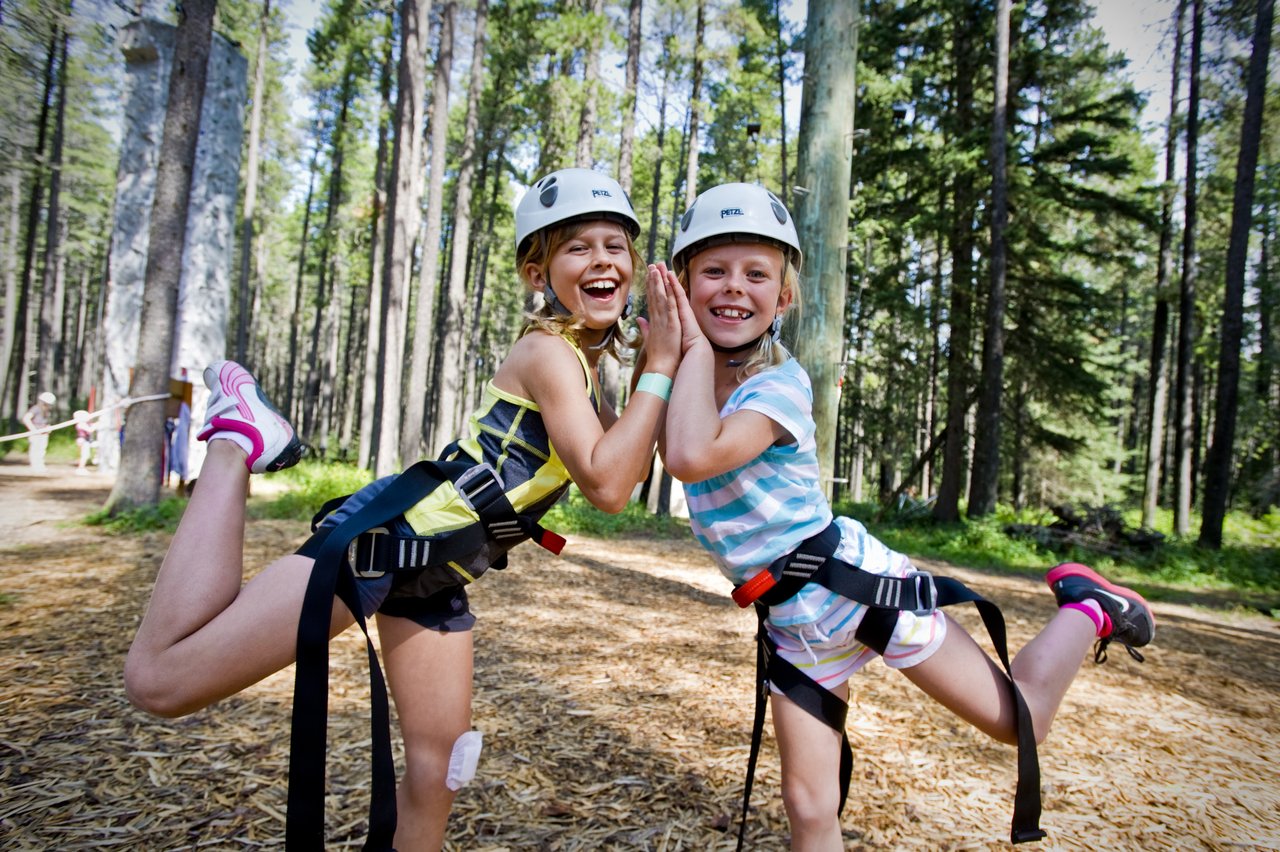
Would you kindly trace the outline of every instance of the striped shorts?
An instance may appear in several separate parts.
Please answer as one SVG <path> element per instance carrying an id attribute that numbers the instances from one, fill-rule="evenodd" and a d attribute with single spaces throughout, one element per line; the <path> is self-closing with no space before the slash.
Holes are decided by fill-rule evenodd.
<path id="1" fill-rule="evenodd" d="M 815 621 L 781 626 L 766 620 L 768 634 L 777 646 L 777 654 L 828 690 L 835 690 L 878 654 L 855 639 L 855 633 L 868 609 L 865 605 L 837 596 L 836 601 Z M 941 646 L 946 634 L 946 619 L 940 609 L 925 616 L 906 611 L 900 612 L 890 641 L 884 655 L 885 664 L 893 668 L 907 668 L 925 661 Z M 910 562 L 898 553 L 897 558 L 886 573 L 893 576 L 905 576 L 912 568 Z"/>

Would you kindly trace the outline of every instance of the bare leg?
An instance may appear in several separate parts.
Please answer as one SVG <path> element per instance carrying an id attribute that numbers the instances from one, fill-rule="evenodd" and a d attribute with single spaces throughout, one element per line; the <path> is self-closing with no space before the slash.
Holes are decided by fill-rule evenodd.
<path id="1" fill-rule="evenodd" d="M 394 846 L 401 852 L 434 852 L 442 848 L 448 818 L 455 794 L 444 785 L 451 753 L 456 739 L 470 729 L 473 662 L 472 632 L 468 631 L 445 633 L 424 628 L 409 619 L 377 615 L 380 643 L 405 745 L 406 771 L 397 791 L 398 815 Z"/>
<path id="2" fill-rule="evenodd" d="M 241 589 L 246 486 L 245 452 L 229 440 L 211 440 L 199 480 L 160 569 L 150 603 L 130 649 L 125 666 L 125 686 L 132 703 L 157 715 L 179 717 L 241 690 L 294 661 L 297 626 L 313 560 L 295 554 L 278 559 Z M 354 621 L 344 604 L 335 600 L 330 633 L 335 635 Z"/>
<path id="3" fill-rule="evenodd" d="M 924 662 L 902 670 L 906 677 L 943 705 L 993 738 L 1011 744 L 1016 742 L 1016 723 L 1012 697 L 1003 671 L 954 620 L 948 616 L 948 632 L 942 646 Z M 1095 639 L 1096 627 L 1086 614 L 1071 609 L 1060 609 L 1051 621 L 1011 662 L 1013 675 L 1031 712 L 1037 742 L 1042 742 L 1047 735 L 1065 692 L 1076 675 L 1087 650 Z"/>
<path id="4" fill-rule="evenodd" d="M 775 693 L 771 696 L 772 716 L 781 759 L 783 799 L 792 833 L 791 848 L 794 852 L 841 852 L 843 843 L 839 817 L 839 787 L 840 734 L 784 696 Z M 847 683 L 833 692 L 847 701 Z"/>

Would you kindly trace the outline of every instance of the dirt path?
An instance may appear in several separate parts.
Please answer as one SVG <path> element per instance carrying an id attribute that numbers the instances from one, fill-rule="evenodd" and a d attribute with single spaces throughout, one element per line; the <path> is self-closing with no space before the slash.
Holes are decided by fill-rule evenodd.
<path id="1" fill-rule="evenodd" d="M 728 602 L 725 585 L 694 544 L 574 538 L 559 560 L 530 545 L 516 550 L 509 571 L 482 580 L 472 595 L 478 613 L 475 724 L 487 737 L 479 775 L 458 797 L 448 848 L 458 850 L 730 850 L 745 764 L 751 705 L 753 619 Z M 124 655 L 168 541 L 162 534 L 119 539 L 69 522 L 101 506 L 109 485 L 95 476 L 32 477 L 11 459 L 0 472 L 0 849 L 237 849 L 282 845 L 292 673 L 288 670 L 214 707 L 177 721 L 151 719 L 128 706 L 119 679 Z M 1143 666 L 1116 652 L 1105 666 L 1085 664 L 1041 753 L 1047 849 L 1280 849 L 1280 717 L 1280 628 L 1271 620 L 1178 605 L 1156 605 L 1159 632 Z M 854 680 L 849 732 L 856 751 L 853 789 L 843 817 L 848 849 L 991 849 L 1005 847 L 1014 773 L 1013 750 L 987 741 L 928 702 L 897 675 L 875 664 Z M 350 631 L 333 642 L 328 817 L 330 848 L 358 846 L 362 838 L 367 778 L 367 672 L 360 643 Z M 1003 605 L 1016 648 L 1051 614 L 1052 598 L 1040 582 L 930 565 L 978 586 Z M 787 848 L 774 745 L 767 733 L 749 832 L 750 849 Z M 247 557 L 255 565 L 296 545 L 304 531 L 300 523 L 252 522 Z"/>

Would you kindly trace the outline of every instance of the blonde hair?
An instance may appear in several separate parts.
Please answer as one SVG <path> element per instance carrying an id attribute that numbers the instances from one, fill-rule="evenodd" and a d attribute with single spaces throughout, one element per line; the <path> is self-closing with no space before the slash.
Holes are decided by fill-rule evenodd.
<path id="1" fill-rule="evenodd" d="M 738 364 L 735 376 L 739 382 L 767 369 L 779 366 L 791 358 L 791 353 L 781 341 L 774 342 L 770 332 L 766 331 L 759 339 L 756 346 L 744 352 L 745 357 Z M 791 294 L 790 304 L 783 311 L 784 327 L 793 326 L 795 321 L 790 318 L 793 312 L 798 317 L 802 309 L 800 269 L 792 260 L 790 251 L 769 240 L 760 240 L 758 244 L 779 250 L 783 264 L 783 273 L 779 296 L 780 301 L 787 292 Z M 711 247 L 705 245 L 686 255 L 678 277 L 687 295 L 690 291 L 687 278 L 693 260 L 701 250 Z M 733 242 L 746 243 L 746 239 L 738 239 Z"/>
<path id="2" fill-rule="evenodd" d="M 549 266 L 552 258 L 563 245 L 579 235 L 590 226 L 602 222 L 617 223 L 625 238 L 633 266 L 630 296 L 637 298 L 643 296 L 643 278 L 636 272 L 645 268 L 644 260 L 638 252 L 627 227 L 610 218 L 579 218 L 551 226 L 535 232 L 525 239 L 524 251 L 519 254 L 516 261 L 518 273 L 525 285 L 532 290 L 533 286 L 526 272 L 526 266 L 531 263 L 538 267 L 549 282 Z M 534 329 L 577 340 L 577 332 L 583 328 L 582 320 L 571 313 L 560 313 L 553 308 L 549 301 L 543 300 L 539 306 L 525 312 L 525 322 L 520 337 Z M 621 360 L 623 350 L 634 350 L 638 344 L 634 335 L 628 333 L 620 316 L 609 335 L 603 351 Z"/>

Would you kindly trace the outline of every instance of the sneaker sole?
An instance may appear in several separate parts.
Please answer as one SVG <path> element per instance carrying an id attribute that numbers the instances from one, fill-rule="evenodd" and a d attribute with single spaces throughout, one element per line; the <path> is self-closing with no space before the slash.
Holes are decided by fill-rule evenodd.
<path id="1" fill-rule="evenodd" d="M 1045 577 L 1046 582 L 1051 589 L 1058 580 L 1068 576 L 1079 576 L 1086 577 L 1111 593 L 1136 599 L 1141 602 L 1151 620 L 1153 633 L 1156 621 L 1152 608 L 1142 596 L 1133 590 L 1110 582 L 1087 566 L 1077 563 L 1064 563 L 1050 570 Z"/>

